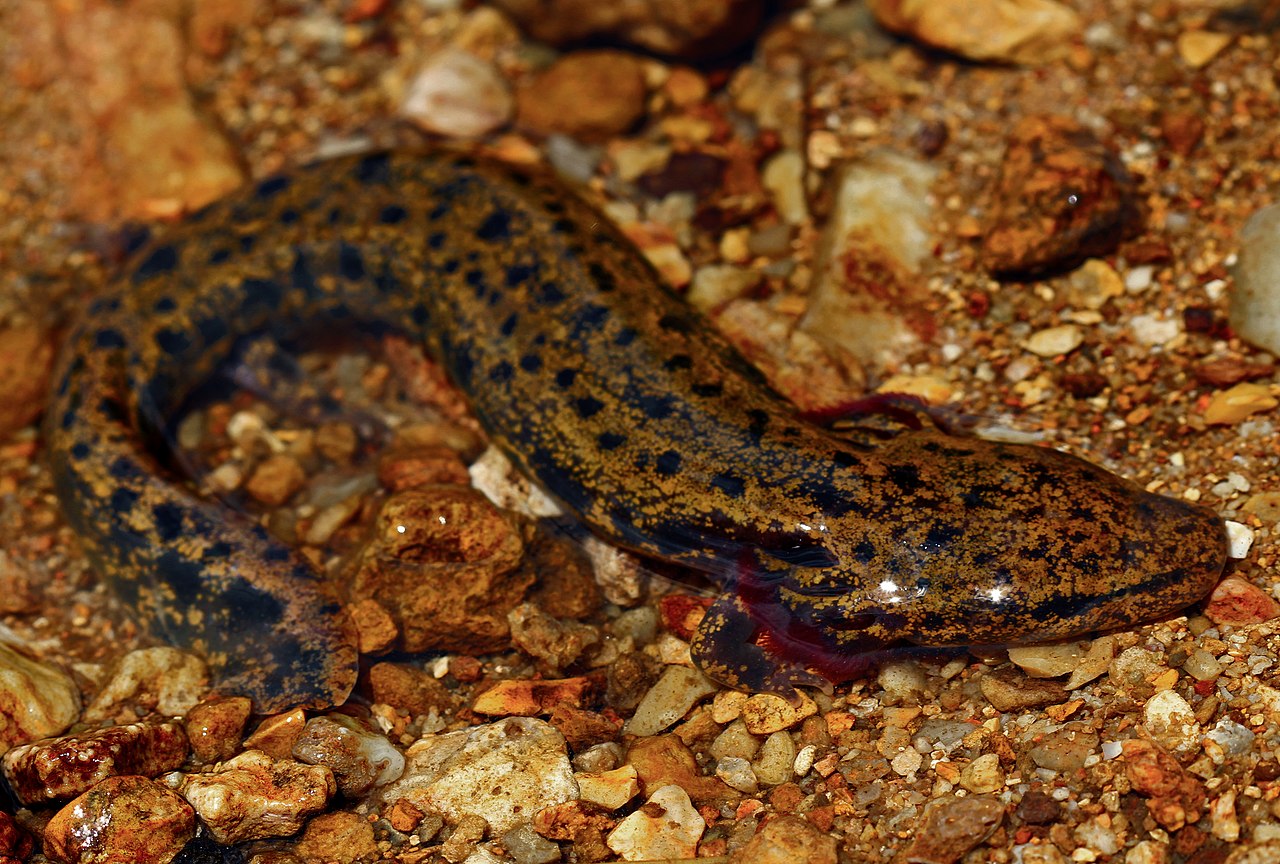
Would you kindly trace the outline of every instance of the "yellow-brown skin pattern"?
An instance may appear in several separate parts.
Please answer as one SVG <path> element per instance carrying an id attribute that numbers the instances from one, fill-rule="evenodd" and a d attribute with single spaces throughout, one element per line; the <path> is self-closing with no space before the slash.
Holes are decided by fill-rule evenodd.
<path id="1" fill-rule="evenodd" d="M 448 154 L 377 154 L 316 165 L 257 185 L 203 210 L 140 253 L 131 270 L 84 314 L 65 353 L 46 424 L 51 460 L 64 510 L 102 572 L 158 635 L 205 653 L 222 672 L 224 689 L 250 694 L 260 710 L 341 702 L 355 679 L 354 637 L 338 602 L 297 556 L 227 509 L 194 498 L 163 471 L 149 449 L 161 425 L 247 334 L 288 334 L 327 320 L 341 327 L 391 327 L 417 336 L 465 392 L 492 439 L 602 537 L 637 552 L 702 570 L 733 590 L 713 607 L 694 642 L 701 667 L 730 685 L 786 692 L 792 683 L 821 683 L 801 667 L 812 665 L 834 679 L 852 673 L 855 653 L 887 639 L 946 645 L 1061 637 L 1157 617 L 1196 601 L 1216 582 L 1225 561 L 1225 528 L 1209 510 L 1151 494 L 1095 466 L 1052 450 L 954 437 L 927 428 L 884 438 L 830 432 L 802 421 L 700 317 L 662 287 L 649 266 L 595 211 L 551 180 Z"/>

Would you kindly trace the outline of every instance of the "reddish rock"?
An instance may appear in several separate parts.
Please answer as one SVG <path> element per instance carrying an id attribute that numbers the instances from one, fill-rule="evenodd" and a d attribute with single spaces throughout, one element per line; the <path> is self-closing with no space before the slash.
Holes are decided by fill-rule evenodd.
<path id="1" fill-rule="evenodd" d="M 476 713 L 497 716 L 535 716 L 549 712 L 558 705 L 582 706 L 592 688 L 591 681 L 585 677 L 556 680 L 520 680 L 516 679 L 500 681 L 476 697 L 471 709 Z"/>
<path id="2" fill-rule="evenodd" d="M 535 578 L 520 567 L 524 551 L 524 532 L 514 519 L 495 508 L 482 494 L 468 487 L 436 486 L 397 493 L 383 504 L 370 542 L 362 554 L 361 563 L 349 592 L 352 600 L 375 599 L 394 617 L 401 634 L 401 648 L 413 652 L 435 650 L 477 654 L 502 650 L 509 645 L 508 611 L 520 603 Z"/>
<path id="3" fill-rule="evenodd" d="M 1148 808 L 1153 818 L 1168 830 L 1175 831 L 1199 820 L 1205 807 L 1207 796 L 1202 782 L 1186 772 L 1175 758 L 1151 742 L 1142 740 L 1126 740 L 1122 744 L 1126 774 L 1135 791 L 1149 798 Z"/>
<path id="4" fill-rule="evenodd" d="M 168 864 L 191 838 L 195 829 L 195 811 L 183 798 L 159 783 L 139 776 L 118 776 L 105 779 L 69 803 L 53 817 L 45 828 L 43 849 L 46 856 L 60 864 L 112 864 L 116 862 L 150 862 Z"/>
<path id="5" fill-rule="evenodd" d="M 174 721 L 155 722 L 149 721 L 41 741 L 10 750 L 3 758 L 4 773 L 16 795 L 26 805 L 75 797 L 89 790 L 106 778 L 116 775 L 139 775 L 153 777 L 176 768 L 184 762 L 189 751 L 188 739 L 181 725 Z"/>
<path id="6" fill-rule="evenodd" d="M 1056 116 L 1032 116 L 1020 121 L 1011 134 L 992 197 L 988 230 L 981 249 L 985 265 L 996 274 L 1030 274 L 1069 266 L 1085 258 L 1106 254 L 1138 227 L 1139 212 L 1131 180 L 1116 154 L 1068 118 Z"/>
<path id="7" fill-rule="evenodd" d="M 442 715 L 450 713 L 456 708 L 457 698 L 444 684 L 421 669 L 403 664 L 387 663 L 377 663 L 369 669 L 369 682 L 372 700 L 376 703 L 383 703 L 405 711 L 412 715 L 424 715 L 434 711 Z"/>
<path id="8" fill-rule="evenodd" d="M 294 847 L 294 853 L 306 861 L 321 861 L 348 864 L 352 862 L 378 860 L 380 856 L 372 825 L 362 816 L 354 812 L 339 811 L 319 815 L 308 822 L 303 834 Z"/>
<path id="9" fill-rule="evenodd" d="M 307 719 L 305 713 L 301 708 L 295 710 L 265 718 L 244 742 L 245 748 L 259 750 L 276 759 L 289 759 L 294 745 L 303 733 Z"/>
<path id="10" fill-rule="evenodd" d="M 57 342 L 49 332 L 33 324 L 0 330 L 0 439 L 6 438 L 15 431 L 33 422 L 43 409 L 48 389 L 54 353 Z"/>
<path id="11" fill-rule="evenodd" d="M 645 112 L 647 91 L 643 63 L 637 56 L 618 51 L 602 50 L 574 52 L 566 55 L 519 90 L 517 94 L 517 123 L 522 128 L 540 135 L 562 133 L 579 140 L 603 140 L 626 132 L 636 124 Z"/>
<path id="12" fill-rule="evenodd" d="M 195 756 L 200 762 L 211 763 L 230 758 L 238 749 L 252 709 L 251 700 L 245 697 L 213 697 L 194 706 L 184 720 L 186 733 Z"/>
<path id="13" fill-rule="evenodd" d="M 386 736 L 374 731 L 354 717 L 338 714 L 313 718 L 306 725 L 303 735 L 293 747 L 292 755 L 298 760 L 309 764 L 326 766 L 333 772 L 341 792 L 349 798 L 359 798 L 374 788 L 398 779 L 403 772 L 405 763 L 404 755 L 393 746 Z"/>
<path id="14" fill-rule="evenodd" d="M 1225 579 L 1214 589 L 1205 608 L 1205 615 L 1216 624 L 1240 626 L 1268 621 L 1280 615 L 1280 605 L 1271 595 L 1244 579 L 1233 576 Z"/>

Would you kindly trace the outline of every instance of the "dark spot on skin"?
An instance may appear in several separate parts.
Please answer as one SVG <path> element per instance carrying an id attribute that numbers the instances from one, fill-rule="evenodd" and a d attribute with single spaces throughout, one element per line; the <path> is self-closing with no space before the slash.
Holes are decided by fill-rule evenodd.
<path id="1" fill-rule="evenodd" d="M 227 557 L 234 551 L 234 547 L 229 543 L 222 541 L 215 541 L 205 548 L 202 554 L 203 560 L 219 559 L 223 559 Z"/>
<path id="2" fill-rule="evenodd" d="M 657 420 L 665 419 L 673 413 L 674 398 L 670 396 L 643 395 L 637 400 L 637 404 L 647 417 Z"/>
<path id="3" fill-rule="evenodd" d="M 426 236 L 426 242 L 429 247 L 434 250 L 440 250 L 445 244 L 448 236 L 443 232 L 433 232 Z"/>
<path id="4" fill-rule="evenodd" d="M 861 463 L 858 457 L 854 454 L 843 451 L 836 451 L 830 455 L 832 460 L 836 465 L 845 468 L 858 467 Z"/>
<path id="5" fill-rule="evenodd" d="M 153 306 L 153 311 L 162 314 L 174 311 L 178 307 L 176 302 L 171 296 L 165 296 L 156 300 Z"/>
<path id="6" fill-rule="evenodd" d="M 605 305 L 588 303 L 583 305 L 578 316 L 579 326 L 587 329 L 596 330 L 600 328 L 610 316 L 610 309 Z"/>
<path id="7" fill-rule="evenodd" d="M 215 315 L 200 319 L 195 323 L 203 341 L 206 346 L 214 344 L 228 335 L 228 325 L 224 319 Z"/>
<path id="8" fill-rule="evenodd" d="M 156 533 L 160 540 L 167 542 L 177 539 L 183 532 L 183 508 L 175 504 L 169 503 L 156 504 L 152 509 L 152 520 L 155 527 Z"/>
<path id="9" fill-rule="evenodd" d="M 510 216 L 503 210 L 493 210 L 476 230 L 476 238 L 488 242 L 504 241 L 510 239 Z"/>
<path id="10" fill-rule="evenodd" d="M 484 272 L 478 269 L 473 269 L 464 274 L 464 281 L 473 289 L 477 299 L 482 298 L 488 289 Z"/>
<path id="11" fill-rule="evenodd" d="M 412 307 L 410 315 L 413 322 L 416 326 L 424 326 L 429 322 L 430 318 L 429 310 L 425 304 L 421 303 L 417 303 Z"/>
<path id="12" fill-rule="evenodd" d="M 189 334 L 183 331 L 170 329 L 162 329 L 155 333 L 154 340 L 157 346 L 163 351 L 171 356 L 180 356 L 191 348 L 191 340 Z"/>
<path id="13" fill-rule="evenodd" d="M 612 432 L 604 432 L 599 435 L 597 439 L 598 446 L 603 450 L 608 451 L 612 451 L 623 445 L 627 441 L 626 436 Z"/>
<path id="14" fill-rule="evenodd" d="M 337 225 L 343 220 L 343 209 L 335 207 L 329 210 L 327 216 L 327 221 L 329 225 Z"/>
<path id="15" fill-rule="evenodd" d="M 530 281 L 536 274 L 536 268 L 528 265 L 513 265 L 507 268 L 505 277 L 506 285 L 510 288 L 515 288 L 521 286 Z"/>
<path id="16" fill-rule="evenodd" d="M 89 308 L 90 314 L 95 316 L 112 313 L 119 310 L 120 304 L 118 298 L 98 298 L 91 303 Z"/>
<path id="17" fill-rule="evenodd" d="M 508 362 L 504 360 L 497 363 L 490 369 L 490 380 L 496 383 L 504 383 L 509 381 L 512 377 L 514 373 L 514 367 Z"/>
<path id="18" fill-rule="evenodd" d="M 554 220 L 551 226 L 552 233 L 559 234 L 568 234 L 575 233 L 577 229 L 577 225 L 572 220 L 564 218 L 559 218 Z"/>
<path id="19" fill-rule="evenodd" d="M 560 303 L 566 299 L 565 295 L 558 285 L 552 282 L 544 282 L 535 294 L 535 301 L 541 305 L 546 306 L 553 306 Z"/>
<path id="20" fill-rule="evenodd" d="M 384 224 L 392 225 L 397 224 L 405 220 L 408 214 L 405 208 L 397 205 L 389 205 L 383 207 L 379 215 L 379 220 Z"/>
<path id="21" fill-rule="evenodd" d="M 569 389 L 575 382 L 578 370 L 570 368 L 565 368 L 560 370 L 556 373 L 555 380 L 556 385 L 562 389 Z"/>
<path id="22" fill-rule="evenodd" d="M 338 255 L 340 275 L 347 280 L 354 281 L 362 280 L 365 276 L 365 267 L 363 256 L 358 248 L 346 243 L 340 243 Z"/>
<path id="23" fill-rule="evenodd" d="M 87 458 L 92 452 L 91 448 L 83 442 L 76 442 L 70 449 L 70 453 L 73 459 L 78 461 Z"/>
<path id="24" fill-rule="evenodd" d="M 956 544 L 963 536 L 963 530 L 957 526 L 945 523 L 934 523 L 929 529 L 921 547 L 923 551 L 936 554 L 944 554 Z"/>
<path id="25" fill-rule="evenodd" d="M 105 328 L 98 331 L 95 335 L 95 343 L 96 347 L 106 349 L 115 349 L 124 348 L 126 343 L 122 334 L 116 329 Z"/>
<path id="26" fill-rule="evenodd" d="M 139 493 L 130 488 L 120 487 L 113 490 L 109 498 L 109 506 L 116 514 L 126 514 L 130 512 L 136 503 L 139 497 Z"/>
<path id="27" fill-rule="evenodd" d="M 123 456 L 120 456 L 113 460 L 108 470 L 111 477 L 116 480 L 121 480 L 132 479 L 141 476 L 143 473 L 140 467 L 133 461 Z"/>
<path id="28" fill-rule="evenodd" d="M 518 321 L 518 315 L 512 312 L 504 321 L 500 327 L 500 333 L 505 337 L 511 336 L 515 331 Z"/>
<path id="29" fill-rule="evenodd" d="M 167 244 L 153 249 L 147 257 L 141 261 L 132 274 L 132 281 L 136 286 L 154 277 L 172 272 L 178 264 L 178 253 L 176 247 Z"/>
<path id="30" fill-rule="evenodd" d="M 535 354 L 526 354 L 520 358 L 519 362 L 522 369 L 531 373 L 536 372 L 542 368 L 542 358 Z"/>
<path id="31" fill-rule="evenodd" d="M 589 263 L 588 271 L 598 290 L 605 294 L 616 290 L 617 285 L 613 274 L 603 265 L 596 261 Z"/>
<path id="32" fill-rule="evenodd" d="M 297 223 L 299 219 L 299 214 L 297 210 L 292 208 L 288 208 L 280 212 L 279 217 L 280 222 L 285 225 L 292 225 Z M 242 239 L 248 239 L 247 237 Z"/>
<path id="33" fill-rule="evenodd" d="M 377 153 L 365 157 L 358 162 L 353 173 L 358 181 L 365 184 L 388 184 L 391 179 L 390 163 L 389 154 L 383 153 Z"/>
<path id="34" fill-rule="evenodd" d="M 751 409 L 747 413 L 749 423 L 748 430 L 751 435 L 758 440 L 768 428 L 769 421 L 769 417 L 768 413 L 761 409 Z"/>
<path id="35" fill-rule="evenodd" d="M 230 249 L 224 248 L 219 248 L 211 252 L 207 260 L 210 265 L 218 265 L 224 263 L 230 259 L 232 254 Z"/>
<path id="36" fill-rule="evenodd" d="M 711 480 L 711 486 L 718 489 L 731 498 L 738 498 L 742 496 L 745 490 L 745 481 L 741 478 L 731 474 L 725 473 L 714 475 Z"/>
<path id="37" fill-rule="evenodd" d="M 255 196 L 260 200 L 267 200 L 275 196 L 289 187 L 290 183 L 290 178 L 282 175 L 268 178 L 260 182 L 255 189 Z"/>
<path id="38" fill-rule="evenodd" d="M 581 419 L 588 419 L 594 416 L 604 408 L 604 404 L 600 401 L 590 396 L 585 396 L 574 400 L 575 409 Z"/>
<path id="39" fill-rule="evenodd" d="M 686 316 L 675 314 L 668 314 L 661 317 L 658 322 L 658 326 L 665 331 L 677 333 L 689 333 L 693 328 L 691 320 Z"/>
<path id="40" fill-rule="evenodd" d="M 904 494 L 913 494 L 919 491 L 922 486 L 917 466 L 909 463 L 897 463 L 889 466 L 887 472 L 890 478 Z"/>
<path id="41" fill-rule="evenodd" d="M 614 344 L 621 347 L 624 347 L 631 344 L 638 334 L 636 330 L 630 327 L 623 327 L 614 338 Z"/>
<path id="42" fill-rule="evenodd" d="M 877 556 L 877 551 L 875 546 L 870 540 L 864 539 L 857 543 L 851 551 L 854 560 L 863 565 L 869 565 L 873 563 Z"/>
<path id="43" fill-rule="evenodd" d="M 708 398 L 717 398 L 723 394 L 723 385 L 719 383 L 694 383 L 691 387 L 692 392 L 699 397 Z"/>
<path id="44" fill-rule="evenodd" d="M 667 450 L 658 456 L 654 465 L 656 472 L 665 476 L 674 476 L 680 469 L 682 460 L 680 454 L 674 450 Z"/>
<path id="45" fill-rule="evenodd" d="M 242 311 L 251 312 L 255 308 L 277 309 L 283 300 L 283 287 L 273 280 L 265 279 L 245 279 L 242 284 L 241 305 Z"/>
<path id="46" fill-rule="evenodd" d="M 672 356 L 664 362 L 664 368 L 670 371 L 687 370 L 691 368 L 693 364 L 692 359 L 688 354 L 678 354 Z"/>
<path id="47" fill-rule="evenodd" d="M 291 557 L 288 548 L 275 544 L 271 544 L 268 548 L 261 553 L 263 560 L 270 562 L 280 562 L 287 561 Z"/>
<path id="48" fill-rule="evenodd" d="M 296 251 L 291 268 L 290 277 L 292 286 L 299 291 L 303 292 L 306 297 L 314 297 L 317 287 L 308 258 L 300 251 Z"/>

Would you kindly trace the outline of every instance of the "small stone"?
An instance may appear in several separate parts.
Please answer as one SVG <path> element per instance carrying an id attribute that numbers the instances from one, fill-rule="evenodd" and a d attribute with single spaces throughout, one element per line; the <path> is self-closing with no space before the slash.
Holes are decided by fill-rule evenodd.
<path id="1" fill-rule="evenodd" d="M 490 133 L 504 126 L 510 121 L 514 107 L 514 100 L 506 80 L 492 64 L 468 52 L 454 48 L 447 48 L 432 55 L 414 75 L 398 113 L 427 132 L 451 138 L 476 138 Z"/>
<path id="2" fill-rule="evenodd" d="M 1187 65 L 1197 69 L 1206 65 L 1231 43 L 1233 37 L 1229 34 L 1204 31 L 1187 31 L 1178 36 L 1176 46 L 1180 57 Z"/>
<path id="3" fill-rule="evenodd" d="M 506 679 L 497 682 L 476 697 L 471 707 L 475 713 L 493 716 L 535 716 L 551 712 L 556 706 L 580 707 L 585 704 L 592 687 L 591 681 L 583 677 L 567 679 L 545 680 Z"/>
<path id="4" fill-rule="evenodd" d="M 718 686 L 698 670 L 682 666 L 668 666 L 659 679 L 645 694 L 633 715 L 626 723 L 624 729 L 629 734 L 644 737 L 656 735 L 682 718 L 701 699 L 717 691 Z"/>
<path id="5" fill-rule="evenodd" d="M 1080 660 L 1087 653 L 1090 643 L 1073 641 L 1062 643 L 1042 643 L 1008 648 L 1009 660 L 1033 678 L 1050 678 L 1068 674 L 1078 667 Z"/>
<path id="6" fill-rule="evenodd" d="M 995 792 L 1002 788 L 1004 784 L 1004 773 L 1000 768 L 998 755 L 994 753 L 988 753 L 980 756 L 969 763 L 961 772 L 959 780 L 961 786 L 972 793 L 979 794 L 987 794 Z"/>
<path id="7" fill-rule="evenodd" d="M 506 832 L 501 835 L 502 844 L 510 857 L 514 859 L 515 864 L 550 864 L 561 860 L 561 852 L 559 846 L 536 833 L 530 825 L 521 825 Z"/>
<path id="8" fill-rule="evenodd" d="M 169 647 L 154 647 L 131 651 L 123 657 L 110 679 L 85 711 L 85 720 L 97 721 L 112 716 L 120 706 L 131 701 L 143 709 L 167 716 L 184 716 L 203 696 L 207 688 L 208 672 L 203 660 L 192 654 Z"/>
<path id="9" fill-rule="evenodd" d="M 1149 346 L 1166 345 L 1178 337 L 1182 329 L 1179 319 L 1172 317 L 1163 317 L 1155 313 L 1133 316 L 1129 321 L 1129 327 L 1136 342 L 1142 345 Z"/>
<path id="10" fill-rule="evenodd" d="M 1030 336 L 1024 341 L 1023 346 L 1032 353 L 1042 357 L 1053 357 L 1068 354 L 1080 345 L 1083 341 L 1083 334 L 1078 326 L 1070 324 L 1066 324 L 1048 328 L 1038 331 Z"/>
<path id="11" fill-rule="evenodd" d="M 1161 116 L 1161 134 L 1174 152 L 1183 156 L 1189 156 L 1201 141 L 1205 128 L 1204 121 L 1200 114 L 1192 111 L 1176 111 L 1166 113 Z"/>
<path id="12" fill-rule="evenodd" d="M 195 814 L 191 806 L 178 795 L 156 782 L 136 775 L 106 778 L 70 802 L 49 821 L 44 832 L 44 854 L 59 864 L 114 864 L 118 862 L 151 862 L 166 864 L 174 859 L 195 833 Z"/>
<path id="13" fill-rule="evenodd" d="M 1238 384 L 1227 390 L 1213 393 L 1203 415 L 1205 422 L 1211 425 L 1229 425 L 1237 423 L 1256 413 L 1270 411 L 1280 403 L 1267 386 L 1248 382 Z"/>
<path id="14" fill-rule="evenodd" d="M 1213 681 L 1222 673 L 1223 665 L 1209 652 L 1197 647 L 1188 657 L 1182 667 L 1187 674 L 1199 681 Z"/>
<path id="15" fill-rule="evenodd" d="M 694 272 L 691 285 L 686 296 L 687 301 L 694 307 L 704 311 L 714 309 L 732 300 L 743 296 L 751 289 L 761 282 L 761 274 L 753 269 L 727 264 L 702 266 Z"/>
<path id="16" fill-rule="evenodd" d="M 34 421 L 43 409 L 48 389 L 57 340 L 44 329 L 34 323 L 0 330 L 0 440 L 7 438 L 13 433 Z"/>
<path id="17" fill-rule="evenodd" d="M 302 735 L 292 749 L 293 757 L 307 764 L 327 766 L 333 771 L 341 793 L 349 798 L 360 798 L 373 789 L 398 779 L 404 771 L 405 757 L 385 736 L 372 731 L 354 718 L 341 713 L 309 719 Z"/>
<path id="18" fill-rule="evenodd" d="M 706 827 L 705 821 L 693 806 L 684 790 L 678 786 L 670 785 L 657 789 L 640 809 L 626 817 L 607 837 L 607 846 L 626 861 L 647 861 L 668 858 L 693 858 L 697 852 L 697 845 Z"/>
<path id="19" fill-rule="evenodd" d="M 245 697 L 212 697 L 197 704 L 188 713 L 184 720 L 185 730 L 195 756 L 200 762 L 211 763 L 231 758 L 238 749 L 252 709 L 251 701 Z"/>
<path id="20" fill-rule="evenodd" d="M 1228 556 L 1233 559 L 1240 560 L 1247 558 L 1255 538 L 1253 530 L 1248 526 L 1233 520 L 1224 520 L 1227 529 L 1228 541 Z"/>
<path id="21" fill-rule="evenodd" d="M 748 760 L 738 757 L 725 757 L 717 762 L 715 772 L 716 776 L 730 787 L 745 794 L 754 795 L 759 791 L 759 784 L 751 765 Z"/>
<path id="22" fill-rule="evenodd" d="M 579 773 L 574 775 L 579 787 L 581 799 L 597 806 L 606 811 L 613 811 L 622 807 L 640 792 L 637 772 L 634 766 L 625 765 L 614 770 L 596 773 Z"/>
<path id="23" fill-rule="evenodd" d="M 337 862 L 337 864 L 354 864 L 354 862 L 379 860 L 379 848 L 375 838 L 373 826 L 360 814 L 344 811 L 337 811 L 318 815 L 309 820 L 301 837 L 293 847 L 294 853 L 305 861 Z"/>
<path id="24" fill-rule="evenodd" d="M 470 485 L 470 476 L 467 467 L 454 449 L 442 445 L 414 447 L 394 447 L 380 457 L 378 465 L 378 479 L 380 484 L 390 491 L 395 492 L 420 486 L 443 485 Z"/>
<path id="25" fill-rule="evenodd" d="M 757 735 L 768 735 L 780 730 L 792 728 L 808 717 L 816 715 L 817 707 L 813 700 L 803 693 L 799 693 L 798 703 L 794 705 L 787 700 L 773 694 L 762 693 L 753 695 L 747 699 L 742 708 L 742 718 L 748 731 Z"/>
<path id="26" fill-rule="evenodd" d="M 444 684 L 426 672 L 410 665 L 391 663 L 376 663 L 369 669 L 369 679 L 371 695 L 374 702 L 390 705 L 414 715 L 427 715 L 433 711 L 441 715 L 447 714 L 456 708 L 457 698 Z"/>
<path id="27" fill-rule="evenodd" d="M 4 775 L 19 800 L 28 805 L 74 797 L 88 791 L 107 777 L 118 775 L 139 775 L 152 778 L 184 763 L 189 751 L 188 741 L 181 725 L 174 721 L 149 721 L 45 740 L 12 749 L 3 756 Z"/>
<path id="28" fill-rule="evenodd" d="M 1218 839 L 1228 843 L 1234 843 L 1240 839 L 1240 825 L 1236 812 L 1236 794 L 1234 789 L 1229 788 L 1210 803 L 1209 812 L 1211 822 L 1210 833 Z"/>
<path id="29" fill-rule="evenodd" d="M 276 760 L 290 759 L 293 746 L 303 733 L 307 719 L 305 713 L 301 708 L 265 718 L 244 742 L 244 748 L 259 750 Z"/>
<path id="30" fill-rule="evenodd" d="M 627 762 L 635 768 L 644 792 L 648 794 L 666 785 L 679 785 L 698 803 L 719 802 L 736 798 L 737 794 L 717 778 L 703 775 L 691 750 L 678 736 L 668 734 L 634 740 L 627 753 Z"/>
<path id="31" fill-rule="evenodd" d="M 1036 766 L 1050 771 L 1061 772 L 1070 772 L 1082 769 L 1090 755 L 1096 752 L 1100 744 L 1100 737 L 1073 724 L 1069 724 L 1061 728 L 1046 734 L 1029 751 L 1030 757 Z"/>
<path id="32" fill-rule="evenodd" d="M 1052 0 L 918 0 L 872 0 L 868 5 L 879 23 L 888 29 L 972 60 L 1013 62 L 1028 65 L 1040 65 L 1063 57 L 1083 29 L 1082 19 L 1072 8 Z"/>
<path id="33" fill-rule="evenodd" d="M 400 635 L 395 620 L 385 607 L 372 598 L 363 598 L 350 603 L 347 608 L 352 621 L 357 630 L 357 643 L 360 654 L 376 656 L 392 650 Z"/>
<path id="34" fill-rule="evenodd" d="M 212 837 L 219 843 L 236 844 L 259 839 L 288 836 L 300 830 L 307 819 L 323 811 L 338 787 L 332 772 L 328 767 L 305 765 L 291 761 L 276 761 L 261 751 L 248 750 L 217 766 L 210 772 L 197 774 L 176 773 L 165 778 L 194 808 Z"/>
<path id="35" fill-rule="evenodd" d="M 964 798 L 945 797 L 932 800 L 925 808 L 913 834 L 914 838 L 903 860 L 925 862 L 957 862 L 971 849 L 991 835 L 1002 822 L 1005 808 L 998 800 L 988 796 L 973 796 Z"/>
<path id="36" fill-rule="evenodd" d="M 1268 621 L 1280 616 L 1280 604 L 1267 593 L 1243 578 L 1236 576 L 1230 576 L 1220 582 L 1213 591 L 1205 608 L 1205 615 L 1217 624 L 1241 626 Z"/>
<path id="37" fill-rule="evenodd" d="M 483 818 L 472 814 L 466 814 L 457 819 L 452 832 L 440 849 L 441 856 L 452 864 L 471 861 L 474 855 L 481 852 L 476 846 L 484 837 L 488 827 Z"/>
<path id="38" fill-rule="evenodd" d="M 1233 273 L 1236 282 L 1231 293 L 1228 317 L 1233 329 L 1239 337 L 1274 354 L 1280 353 L 1280 241 L 1280 205 L 1273 204 L 1258 210 L 1248 217 L 1239 231 L 1239 254 Z"/>
<path id="39" fill-rule="evenodd" d="M 454 732 L 424 736 L 408 748 L 405 772 L 399 780 L 382 789 L 379 797 L 386 802 L 405 800 L 424 812 L 437 812 L 453 822 L 469 814 L 481 817 L 495 833 L 502 833 L 530 820 L 540 810 L 579 798 L 564 738 L 554 727 L 538 719 L 514 717 Z"/>
<path id="40" fill-rule="evenodd" d="M 790 734 L 784 731 L 777 731 L 767 737 L 758 754 L 752 761 L 752 765 L 759 782 L 766 786 L 777 786 L 790 781 L 796 773 L 797 752 L 795 744 Z"/>
<path id="41" fill-rule="evenodd" d="M 749 842 L 733 857 L 737 864 L 791 864 L 796 861 L 808 864 L 837 864 L 837 846 L 835 838 L 821 831 L 805 818 L 793 815 L 781 815 L 766 822 Z"/>
<path id="42" fill-rule="evenodd" d="M 80 693 L 71 677 L 54 665 L 25 655 L 4 642 L 0 642 L 0 752 L 7 751 L 12 747 L 60 733 L 80 716 Z"/>
<path id="43" fill-rule="evenodd" d="M 307 479 L 306 473 L 296 457 L 288 453 L 276 453 L 269 456 L 256 466 L 245 486 L 247 492 L 257 501 L 271 507 L 278 507 L 283 505 L 305 486 Z"/>
<path id="44" fill-rule="evenodd" d="M 1148 810 L 1156 821 L 1170 831 L 1180 831 L 1185 825 L 1199 821 L 1207 799 L 1203 784 L 1184 770 L 1177 760 L 1152 742 L 1136 739 L 1123 741 L 1123 750 L 1126 774 L 1135 791 L 1148 797 Z"/>
<path id="45" fill-rule="evenodd" d="M 809 219 L 807 196 L 804 188 L 805 164 L 803 155 L 795 150 L 785 150 L 769 158 L 761 174 L 761 183 L 772 195 L 775 208 L 784 221 L 791 225 L 804 225 Z"/>
<path id="46" fill-rule="evenodd" d="M 560 133 L 581 141 L 600 141 L 627 131 L 636 124 L 645 111 L 647 88 L 643 62 L 634 55 L 614 50 L 585 50 L 567 54 L 517 92 L 518 126 L 540 135 Z"/>
<path id="47" fill-rule="evenodd" d="M 545 612 L 533 603 L 523 603 L 511 610 L 507 615 L 514 646 L 542 663 L 546 669 L 557 671 L 573 667 L 587 650 L 600 642 L 600 635 L 597 628 L 573 621 L 561 620 Z"/>

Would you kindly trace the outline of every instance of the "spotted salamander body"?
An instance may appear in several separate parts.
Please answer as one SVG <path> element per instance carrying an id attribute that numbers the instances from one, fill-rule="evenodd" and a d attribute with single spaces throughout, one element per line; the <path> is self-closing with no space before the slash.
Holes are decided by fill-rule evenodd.
<path id="1" fill-rule="evenodd" d="M 203 652 L 221 672 L 223 689 L 251 694 L 260 710 L 341 702 L 354 683 L 355 637 L 336 597 L 297 555 L 242 517 L 193 496 L 162 469 L 154 454 L 157 418 L 169 418 L 247 334 L 287 335 L 324 323 L 398 330 L 417 338 L 466 394 L 493 441 L 600 536 L 630 550 L 706 572 L 730 590 L 712 606 L 694 639 L 694 658 L 707 673 L 733 686 L 779 691 L 849 675 L 863 649 L 899 638 L 927 645 L 996 643 L 1067 636 L 1157 617 L 1195 602 L 1213 585 L 1225 564 L 1224 524 L 1207 509 L 1147 492 L 1087 462 L 1049 449 L 949 436 L 929 426 L 885 437 L 827 430 L 803 421 L 702 318 L 661 286 L 652 269 L 597 212 L 547 178 L 449 154 L 377 154 L 319 164 L 261 183 L 199 212 L 145 250 L 115 287 L 91 305 L 69 339 L 46 421 L 50 455 L 62 507 L 101 572 L 157 635 Z"/>

